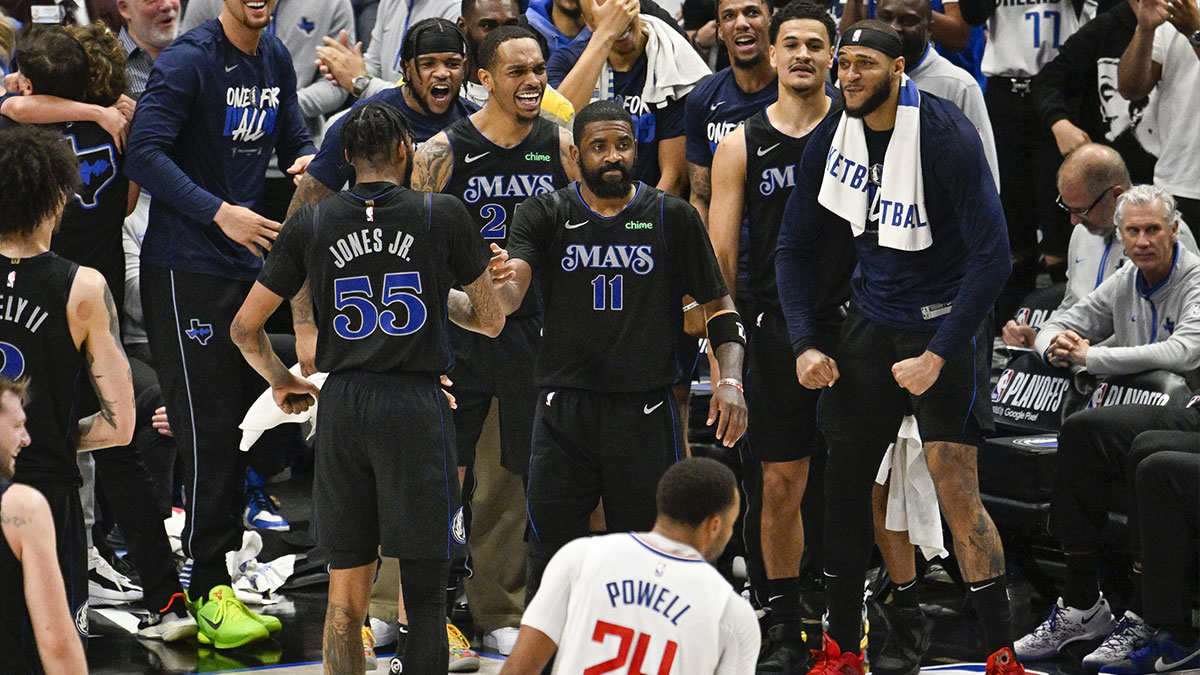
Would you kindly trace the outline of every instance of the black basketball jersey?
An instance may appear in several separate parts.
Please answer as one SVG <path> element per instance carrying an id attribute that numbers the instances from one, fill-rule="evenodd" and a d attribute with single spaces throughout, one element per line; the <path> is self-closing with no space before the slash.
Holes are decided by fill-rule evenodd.
<path id="1" fill-rule="evenodd" d="M 530 264 L 540 285 L 544 310 L 544 328 L 536 370 L 537 384 L 542 387 L 566 387 L 605 392 L 633 392 L 653 390 L 677 381 L 681 372 L 676 346 L 682 326 L 682 295 L 689 294 L 702 304 L 727 294 L 705 227 L 696 211 L 686 202 L 639 182 L 636 194 L 624 211 L 612 218 L 601 217 L 584 204 L 577 185 L 528 200 L 515 217 L 508 254 Z"/>
<path id="2" fill-rule="evenodd" d="M 445 129 L 453 154 L 453 165 L 450 177 L 442 192 L 456 196 L 464 202 L 484 239 L 507 249 L 509 231 L 517 208 L 529 197 L 554 191 L 566 186 L 568 181 L 561 162 L 558 126 L 540 117 L 536 119 L 529 133 L 519 144 L 511 148 L 500 147 L 482 135 L 468 116 L 458 121 Z M 514 315 L 525 316 L 536 313 L 536 304 L 530 294 Z"/>
<path id="3" fill-rule="evenodd" d="M 490 253 L 459 200 L 448 195 L 425 193 L 387 183 L 363 183 L 298 210 L 285 224 L 260 273 L 259 282 L 282 297 L 292 297 L 309 276 L 318 325 L 316 365 L 321 372 L 341 371 L 447 373 L 452 365 L 447 339 L 447 297 L 452 285 L 473 283 L 488 265 Z"/>
<path id="4" fill-rule="evenodd" d="M 25 600 L 23 581 L 23 568 L 5 537 L 0 532 L 0 597 L 5 599 L 0 604 L 0 634 L 0 672 L 16 674 L 43 673 Z M 0 503 L 11 484 L 7 480 L 0 478 Z"/>
<path id="5" fill-rule="evenodd" d="M 13 379 L 29 378 L 30 403 L 25 408 L 31 444 L 19 454 L 16 463 L 16 482 L 43 480 L 79 482 L 76 460 L 77 426 L 77 387 L 83 361 L 70 332 L 67 314 L 68 297 L 79 266 L 51 252 L 29 258 L 0 260 L 0 277 L 5 281 L 0 293 L 0 352 L 4 353 L 0 373 Z"/>
<path id="6" fill-rule="evenodd" d="M 123 310 L 125 262 L 122 236 L 129 182 L 123 171 L 124 156 L 117 151 L 110 135 L 100 126 L 90 122 L 68 123 L 62 127 L 64 136 L 75 154 L 79 167 L 81 182 L 74 197 L 67 202 L 59 231 L 54 235 L 51 249 L 68 260 L 100 271 L 114 296 L 118 310 Z"/>
<path id="7" fill-rule="evenodd" d="M 744 194 L 744 217 L 748 227 L 749 279 L 748 284 L 750 293 L 755 302 L 754 314 L 764 311 L 781 311 L 775 273 L 775 257 L 781 224 L 785 207 L 794 190 L 795 176 L 811 133 L 796 139 L 772 126 L 764 109 L 745 120 L 744 127 L 746 154 L 746 174 Z M 833 97 L 827 117 L 841 113 L 843 105 L 841 96 Z M 839 267 L 845 262 L 835 255 L 835 260 L 827 261 Z"/>

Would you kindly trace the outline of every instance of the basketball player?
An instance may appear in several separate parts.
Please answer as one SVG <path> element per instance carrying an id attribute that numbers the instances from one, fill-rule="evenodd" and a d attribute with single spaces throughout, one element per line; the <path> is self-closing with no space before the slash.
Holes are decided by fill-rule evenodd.
<path id="1" fill-rule="evenodd" d="M 904 73 L 903 43 L 894 29 L 877 19 L 857 22 L 843 35 L 838 51 L 838 72 L 845 98 L 845 113 L 818 126 L 806 148 L 780 230 L 777 263 L 778 286 L 791 337 L 799 382 L 810 389 L 821 389 L 821 428 L 829 445 L 826 491 L 824 569 L 829 628 L 812 675 L 862 673 L 860 649 L 863 580 L 872 546 L 871 497 L 874 475 L 905 414 L 916 415 L 940 506 L 952 532 L 958 563 L 983 628 L 989 675 L 1024 673 L 1012 653 L 1011 619 L 1001 541 L 979 497 L 976 456 L 984 432 L 992 428 L 990 409 L 983 405 L 990 338 L 985 322 L 1010 270 L 1003 212 L 978 133 L 955 104 L 920 91 Z M 840 335 L 837 360 L 824 353 L 816 343 L 817 296 L 813 284 L 822 228 L 840 228 L 852 232 L 858 260 L 852 282 L 852 301 Z"/>
<path id="2" fill-rule="evenodd" d="M 0 374 L 12 378 L 28 377 L 33 382 L 27 424 L 34 442 L 18 456 L 13 481 L 35 487 L 48 501 L 57 538 L 57 552 L 68 603 L 80 636 L 86 639 L 88 589 L 86 539 L 79 493 L 80 480 L 75 453 L 128 444 L 132 436 L 135 413 L 132 378 L 121 344 L 116 306 L 100 272 L 80 266 L 50 252 L 51 237 L 79 181 L 78 162 L 60 134 L 28 127 L 0 133 L 0 211 L 6 215 L 0 222 L 0 278 L 4 279 L 5 320 L 0 321 L 0 350 L 5 354 Z M 77 381 L 84 373 L 91 379 L 100 411 L 80 420 L 75 415 L 78 399 Z"/>
<path id="3" fill-rule="evenodd" d="M 319 323 L 315 366 L 328 374 L 317 419 L 314 512 L 319 543 L 329 551 L 330 583 L 323 645 L 326 673 L 362 673 L 365 665 L 361 634 L 379 553 L 399 559 L 409 628 L 404 662 L 413 673 L 440 673 L 448 670 L 444 586 L 450 558 L 459 554 L 464 538 L 449 405 L 442 395 L 438 377 L 450 368 L 452 358 L 445 332 L 447 320 L 495 336 L 505 324 L 488 273 L 490 255 L 458 199 L 404 188 L 412 143 L 406 120 L 396 108 L 372 102 L 351 111 L 340 138 L 358 181 L 353 188 L 297 211 L 284 227 L 257 281 L 232 323 L 231 336 L 249 364 L 272 385 L 276 401 L 286 413 L 307 410 L 318 390 L 311 383 L 289 372 L 272 349 L 263 324 L 281 303 L 310 278 Z M 448 301 L 453 283 L 464 286 Z"/>
<path id="4" fill-rule="evenodd" d="M 535 675 L 558 652 L 552 673 L 623 672 L 654 673 L 749 675 L 753 671 L 761 637 L 751 608 L 708 563 L 720 556 L 731 536 L 740 505 L 734 474 L 722 464 L 709 458 L 689 458 L 670 466 L 658 484 L 656 498 L 658 515 L 651 532 L 625 533 L 576 540 L 562 549 L 547 566 L 542 588 L 525 612 L 517 644 L 501 671 L 501 675 Z"/>
<path id="5" fill-rule="evenodd" d="M 130 132 L 127 174 L 153 196 L 139 265 L 145 325 L 182 462 L 188 510 L 181 541 L 184 553 L 195 560 L 186 600 L 197 619 L 200 641 L 225 649 L 263 639 L 282 628 L 278 618 L 250 612 L 234 595 L 225 559 L 242 542 L 246 453 L 238 451 L 239 424 L 261 384 L 227 338 L 229 323 L 247 294 L 281 226 L 254 211 L 263 209 L 265 173 L 273 150 L 290 174 L 303 171 L 314 151 L 296 96 L 296 73 L 284 44 L 270 30 L 276 0 L 259 3 L 225 0 L 220 15 L 181 36 L 157 58 Z"/>
<path id="6" fill-rule="evenodd" d="M 735 289 L 743 222 L 748 224 L 750 310 L 755 319 L 747 349 L 747 405 L 753 413 L 747 443 L 749 455 L 762 466 L 762 490 L 748 508 L 761 521 L 761 543 L 767 581 L 766 593 L 775 625 L 768 630 L 771 641 L 759 671 L 790 673 L 808 660 L 808 649 L 801 637 L 801 620 L 799 568 L 805 545 L 801 507 L 809 475 L 810 456 L 818 451 L 816 412 L 818 392 L 802 387 L 794 376 L 792 352 L 776 289 L 774 258 L 784 207 L 794 187 L 796 167 L 813 129 L 826 117 L 840 113 L 843 105 L 824 90 L 832 60 L 836 27 L 825 8 L 800 1 L 788 4 L 774 16 L 769 26 L 771 59 L 778 74 L 777 101 L 755 114 L 720 141 L 713 162 L 713 197 L 709 215 L 709 234 L 727 286 Z M 843 317 L 839 307 L 849 296 L 849 276 L 854 260 L 851 237 L 844 231 L 823 245 L 816 278 L 822 280 L 821 345 L 832 350 Z"/>
<path id="7" fill-rule="evenodd" d="M 507 313 L 520 307 L 536 271 L 545 322 L 535 373 L 539 389 L 529 473 L 528 506 L 531 529 L 526 597 L 534 596 L 546 563 L 563 544 L 588 533 L 588 518 L 602 496 L 609 531 L 645 530 L 653 525 L 655 484 L 664 471 L 685 454 L 670 387 L 681 371 L 675 339 L 682 322 L 681 296 L 689 293 L 706 307 L 709 335 L 724 378 L 714 388 L 708 423 L 717 423 L 716 437 L 731 448 L 745 431 L 746 415 L 741 379 L 745 332 L 722 280 L 700 217 L 689 204 L 632 178 L 637 146 L 631 117 L 615 102 L 597 101 L 576 114 L 571 157 L 584 178 L 565 189 L 527 199 L 514 218 L 509 251 L 516 276 L 501 292 Z"/>
<path id="8" fill-rule="evenodd" d="M 490 92 L 486 105 L 479 111 L 455 123 L 423 145 L 414 158 L 413 188 L 451 194 L 465 202 L 474 222 L 485 240 L 506 248 L 514 213 L 526 198 L 563 188 L 577 174 L 570 159 L 571 134 L 539 116 L 546 82 L 545 61 L 533 33 L 521 27 L 501 26 L 488 33 L 477 51 L 480 83 Z M 534 298 L 528 298 L 507 321 L 504 331 L 496 341 L 452 327 L 450 335 L 456 358 L 452 390 L 458 405 L 454 413 L 460 466 L 472 466 L 476 446 L 493 397 L 500 402 L 501 464 L 513 474 L 526 475 L 537 391 L 533 379 L 535 355 L 542 325 Z"/>
<path id="9" fill-rule="evenodd" d="M 28 402 L 27 380 L 17 382 L 0 375 L 0 529 L 0 600 L 0 622 L 5 628 L 0 634 L 0 671 L 8 673 L 38 672 L 38 668 L 55 673 L 87 673 L 87 667 L 81 643 L 76 639 L 74 623 L 66 604 L 63 578 L 56 560 L 54 522 L 45 498 L 34 488 L 10 483 L 17 455 L 31 443 L 25 427 L 26 417 L 22 406 Z"/>

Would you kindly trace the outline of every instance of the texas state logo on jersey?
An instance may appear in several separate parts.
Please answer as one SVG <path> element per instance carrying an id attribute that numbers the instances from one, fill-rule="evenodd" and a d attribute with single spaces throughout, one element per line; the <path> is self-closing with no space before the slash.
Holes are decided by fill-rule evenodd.
<path id="1" fill-rule="evenodd" d="M 74 197 L 82 208 L 90 210 L 98 207 L 100 195 L 117 178 L 116 151 L 112 144 L 108 143 L 92 147 L 80 148 L 76 136 L 72 134 L 66 134 L 78 163 L 81 181 Z"/>

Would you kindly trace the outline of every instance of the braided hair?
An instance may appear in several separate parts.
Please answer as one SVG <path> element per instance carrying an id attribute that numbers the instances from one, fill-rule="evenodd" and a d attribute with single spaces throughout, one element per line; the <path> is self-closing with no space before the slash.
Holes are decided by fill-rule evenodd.
<path id="1" fill-rule="evenodd" d="M 383 168 L 389 166 L 402 144 L 405 149 L 406 165 L 405 184 L 412 169 L 412 134 L 408 121 L 395 107 L 377 102 L 370 102 L 356 107 L 350 112 L 341 130 L 339 140 L 349 163 L 359 167 Z"/>

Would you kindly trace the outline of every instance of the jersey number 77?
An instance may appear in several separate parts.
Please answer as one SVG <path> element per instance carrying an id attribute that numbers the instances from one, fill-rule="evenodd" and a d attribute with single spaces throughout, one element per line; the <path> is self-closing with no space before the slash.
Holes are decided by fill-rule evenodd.
<path id="1" fill-rule="evenodd" d="M 608 636 L 616 636 L 619 640 L 618 654 L 614 658 L 584 669 L 584 675 L 599 675 L 612 672 L 621 672 L 627 675 L 653 675 L 642 670 L 647 650 L 651 637 L 645 633 L 636 633 L 634 629 L 602 621 L 597 621 L 592 636 L 592 642 L 604 643 Z M 673 641 L 667 641 L 656 675 L 669 675 L 679 645 Z M 629 668 L 621 670 L 627 663 Z M 636 648 L 634 646 L 636 636 Z"/>

